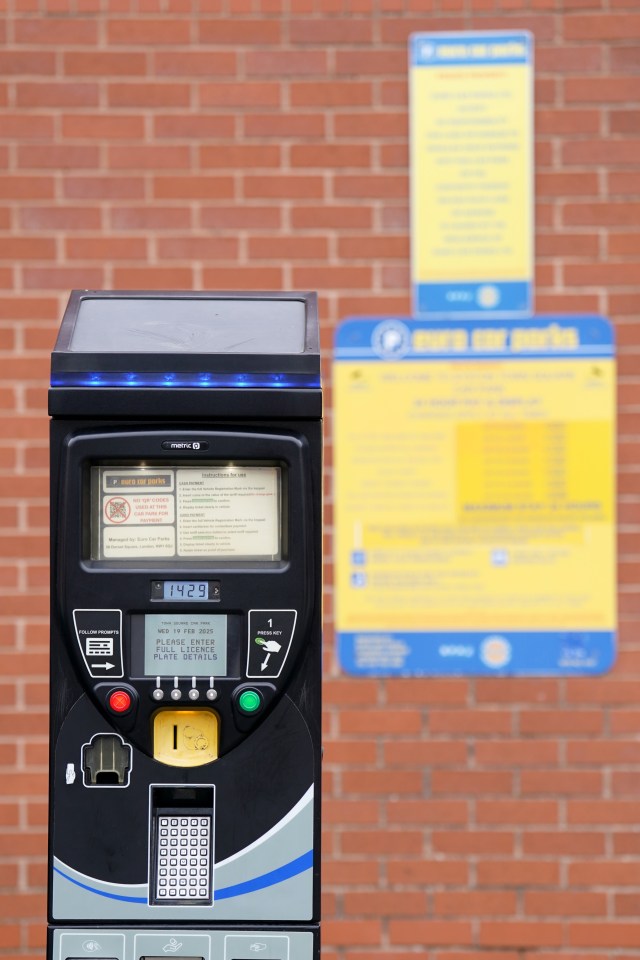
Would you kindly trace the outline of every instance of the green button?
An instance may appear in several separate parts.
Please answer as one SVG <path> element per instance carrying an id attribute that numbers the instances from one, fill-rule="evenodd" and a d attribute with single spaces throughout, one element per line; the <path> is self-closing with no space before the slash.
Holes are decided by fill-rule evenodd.
<path id="1" fill-rule="evenodd" d="M 262 699 L 259 693 L 254 690 L 248 689 L 241 693 L 238 698 L 238 704 L 240 709 L 244 712 L 249 714 L 254 713 L 259 710 L 262 704 Z"/>

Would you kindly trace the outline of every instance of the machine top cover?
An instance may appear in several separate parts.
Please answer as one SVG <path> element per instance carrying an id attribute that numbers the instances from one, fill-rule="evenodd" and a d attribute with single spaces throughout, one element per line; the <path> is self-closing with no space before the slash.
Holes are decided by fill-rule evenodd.
<path id="1" fill-rule="evenodd" d="M 158 295 L 142 297 L 121 296 L 105 297 L 84 296 L 80 302 L 68 348 L 72 353 L 255 354 L 300 354 L 305 351 L 306 307 L 304 299 L 268 299 L 192 297 L 185 293 L 181 298 Z"/>

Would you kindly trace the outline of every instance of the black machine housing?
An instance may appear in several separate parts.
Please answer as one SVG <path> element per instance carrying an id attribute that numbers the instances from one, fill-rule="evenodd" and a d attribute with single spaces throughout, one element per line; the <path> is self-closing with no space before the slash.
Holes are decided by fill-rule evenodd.
<path id="1" fill-rule="evenodd" d="M 163 954 L 206 960 L 316 960 L 319 954 L 321 583 L 321 399 L 315 294 L 304 293 L 75 292 L 71 298 L 53 355 L 50 398 L 52 539 L 50 857 L 48 956 L 53 960 L 73 960 L 94 955 L 105 960 L 131 960 Z M 276 504 L 266 521 L 277 517 L 278 543 L 270 555 L 187 553 L 153 556 L 153 549 L 101 548 L 103 484 L 163 482 L 170 491 L 163 529 L 176 529 L 189 478 L 214 477 L 227 470 L 277 481 Z M 151 670 L 148 660 L 166 648 L 152 635 L 158 623 L 166 632 L 217 633 L 223 666 L 219 673 L 183 663 Z M 111 343 L 131 329 L 136 349 L 119 353 Z M 263 318 L 268 352 L 250 351 Z M 119 488 L 111 508 L 131 510 L 132 499 Z M 113 331 L 92 328 L 100 318 L 113 319 Z M 237 494 L 238 503 L 253 495 L 249 484 Z"/>

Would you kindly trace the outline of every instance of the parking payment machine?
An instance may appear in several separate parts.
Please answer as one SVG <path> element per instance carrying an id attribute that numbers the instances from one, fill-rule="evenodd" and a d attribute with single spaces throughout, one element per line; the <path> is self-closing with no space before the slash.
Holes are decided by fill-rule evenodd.
<path id="1" fill-rule="evenodd" d="M 50 398 L 52 538 L 50 846 L 48 960 L 315 960 L 319 955 L 319 841 L 321 565 L 321 403 L 315 294 L 141 293 L 73 292 L 53 354 Z"/>

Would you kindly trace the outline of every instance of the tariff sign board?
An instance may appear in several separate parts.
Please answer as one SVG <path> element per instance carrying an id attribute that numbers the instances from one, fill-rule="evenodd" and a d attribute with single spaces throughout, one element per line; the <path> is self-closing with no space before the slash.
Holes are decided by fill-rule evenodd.
<path id="1" fill-rule="evenodd" d="M 593 675 L 609 670 L 614 658 L 616 619 L 614 480 L 615 367 L 612 328 L 603 318 L 563 316 L 485 323 L 367 318 L 345 321 L 337 332 L 334 368 L 335 607 L 339 657 L 346 672 L 362 675 Z"/>
<path id="2" fill-rule="evenodd" d="M 532 310 L 533 244 L 533 41 L 529 32 L 501 32 L 419 33 L 410 38 L 410 103 L 411 149 L 412 274 L 415 313 L 433 316 L 494 317 L 529 316 Z"/>

